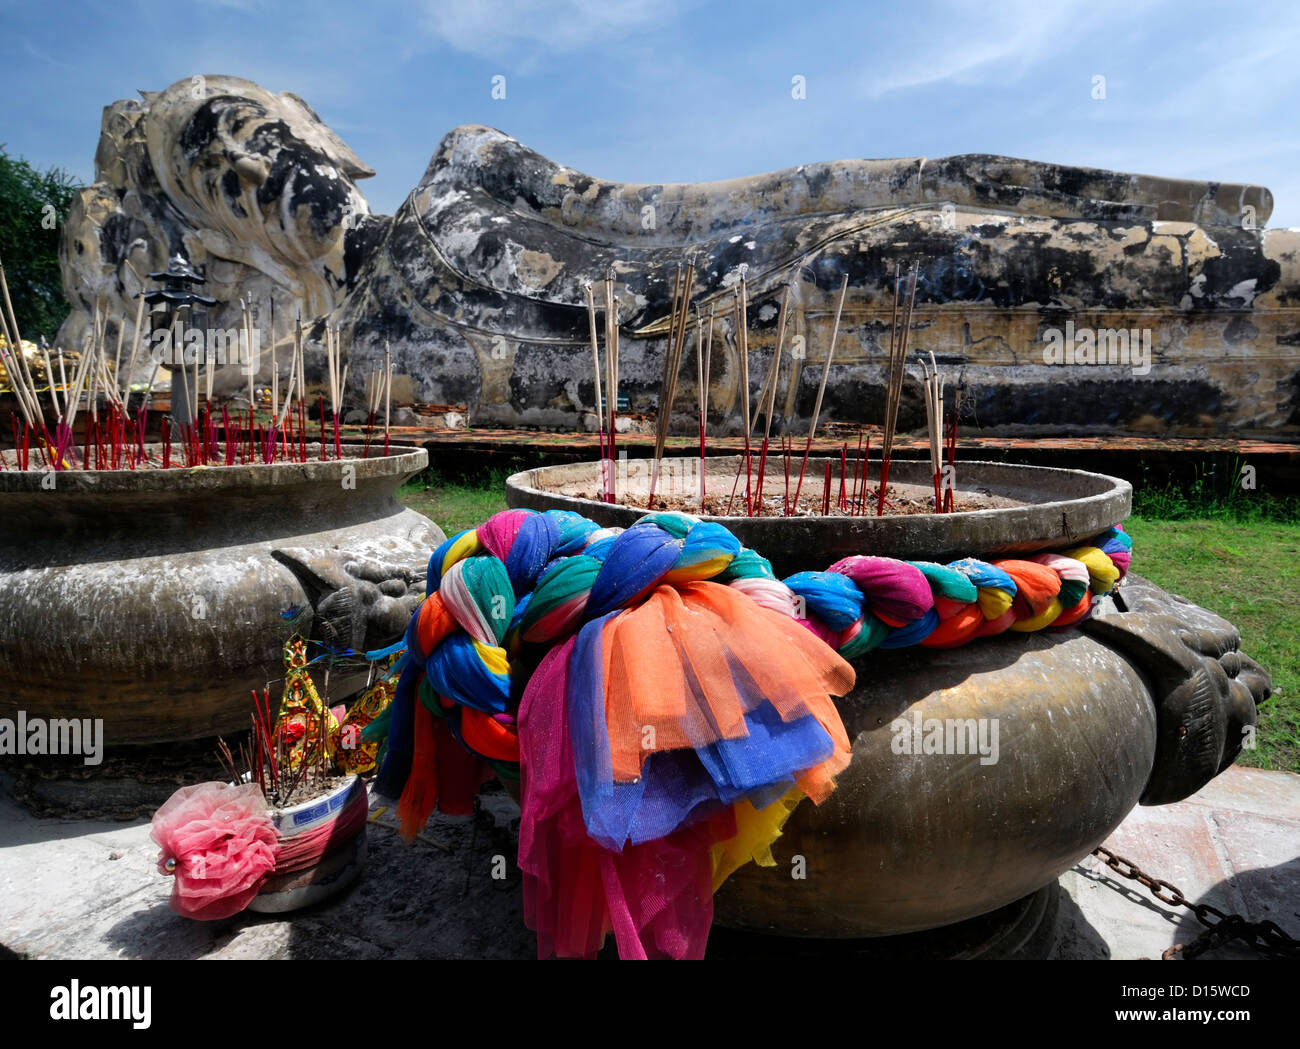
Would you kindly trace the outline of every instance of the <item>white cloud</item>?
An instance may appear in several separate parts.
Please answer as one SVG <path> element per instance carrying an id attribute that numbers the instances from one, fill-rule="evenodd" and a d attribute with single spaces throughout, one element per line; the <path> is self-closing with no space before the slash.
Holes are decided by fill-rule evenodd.
<path id="1" fill-rule="evenodd" d="M 78 72 L 77 67 L 51 57 L 34 46 L 29 39 L 23 37 L 21 41 L 25 50 L 33 57 L 41 61 L 57 68 L 73 72 Z"/>
<path id="2" fill-rule="evenodd" d="M 597 44 L 615 42 L 642 31 L 658 31 L 675 19 L 682 5 L 671 0 L 479 0 L 473 3 L 448 3 L 443 0 L 429 0 L 421 23 L 428 33 L 460 51 L 490 58 L 502 58 L 521 46 L 556 53 L 572 53 Z"/>
<path id="3" fill-rule="evenodd" d="M 899 40 L 890 50 L 900 57 L 871 70 L 862 81 L 867 94 L 875 99 L 890 92 L 945 83 L 967 84 L 998 79 L 1009 81 L 1036 64 L 1059 62 L 1087 25 L 1102 23 L 1113 26 L 1116 18 L 1131 25 L 1138 15 L 1153 5 L 1145 0 L 1065 0 L 1047 5 L 1038 0 L 1007 0 L 988 6 L 949 2 L 941 15 L 918 25 L 913 39 Z"/>

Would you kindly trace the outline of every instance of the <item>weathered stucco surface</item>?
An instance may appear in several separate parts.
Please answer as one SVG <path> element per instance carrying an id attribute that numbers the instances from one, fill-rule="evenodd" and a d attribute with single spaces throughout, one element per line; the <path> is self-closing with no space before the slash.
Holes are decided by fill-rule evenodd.
<path id="1" fill-rule="evenodd" d="M 300 100 L 230 77 L 206 77 L 106 109 L 94 186 L 84 192 L 64 236 L 64 279 L 77 306 L 63 334 L 76 341 L 97 295 L 125 316 L 147 254 L 130 246 L 144 240 L 151 268 L 179 249 L 209 272 L 217 324 L 233 325 L 240 293 L 254 303 L 265 326 L 272 297 L 283 319 L 296 309 L 343 325 L 353 403 L 389 345 L 400 381 L 421 401 L 469 404 L 472 422 L 573 427 L 594 402 L 584 285 L 614 272 L 622 330 L 621 387 L 635 411 L 656 408 L 674 268 L 690 259 L 697 264 L 694 302 L 701 316 L 716 308 L 710 425 L 725 430 L 738 426 L 739 375 L 730 300 L 742 265 L 748 265 L 752 398 L 769 368 L 783 286 L 791 284 L 791 314 L 778 384 L 777 413 L 801 429 L 812 409 L 842 274 L 850 285 L 824 412 L 839 420 L 880 421 L 894 270 L 920 263 L 911 348 L 934 353 L 961 396 L 964 423 L 1009 431 L 1300 431 L 1300 230 L 1264 230 L 1273 199 L 1261 186 L 1176 180 L 982 155 L 830 162 L 707 184 L 635 185 L 603 181 L 557 164 L 490 127 L 459 127 L 442 140 L 418 186 L 393 217 L 371 215 L 354 181 L 371 173 Z M 1150 356 L 1140 364 L 1045 364 L 1049 331 L 1120 330 L 1150 336 Z M 695 332 L 691 332 L 675 409 L 694 427 Z M 899 426 L 923 426 L 917 383 L 906 383 Z"/>

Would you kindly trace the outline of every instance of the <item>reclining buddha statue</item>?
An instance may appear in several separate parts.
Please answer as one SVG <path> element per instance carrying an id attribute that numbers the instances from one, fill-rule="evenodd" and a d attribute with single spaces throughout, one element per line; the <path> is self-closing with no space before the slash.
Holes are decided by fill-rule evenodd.
<path id="1" fill-rule="evenodd" d="M 822 417 L 879 422 L 896 272 L 919 266 L 910 347 L 932 353 L 962 394 L 963 422 L 998 432 L 1300 432 L 1300 230 L 1265 230 L 1273 199 L 1263 186 L 1160 178 L 984 155 L 828 162 L 714 183 L 637 185 L 604 181 L 560 165 L 490 127 L 461 126 L 444 137 L 419 183 L 392 217 L 373 214 L 356 183 L 372 173 L 301 99 L 228 76 L 197 76 L 105 109 L 94 184 L 80 194 L 61 245 L 65 287 L 74 308 L 59 338 L 74 345 L 84 338 L 97 302 L 113 325 L 131 324 L 142 277 L 179 255 L 206 275 L 214 327 L 238 326 L 241 298 L 252 307 L 263 345 L 286 340 L 296 320 L 341 326 L 352 404 L 364 403 L 363 386 L 391 348 L 396 400 L 465 404 L 474 423 L 574 427 L 595 407 L 585 286 L 613 275 L 621 339 L 620 389 L 633 410 L 657 410 L 674 275 L 679 266 L 694 264 L 693 309 L 714 326 L 709 426 L 725 430 L 740 417 L 734 295 L 746 272 L 752 400 L 777 342 L 779 306 L 788 289 L 790 312 L 774 411 L 798 431 L 812 412 L 842 277 L 850 283 Z M 924 426 L 919 385 L 907 383 L 899 428 Z M 694 412 L 694 384 L 681 382 L 675 410 Z M 228 364 L 216 389 L 235 393 L 243 385 Z"/>

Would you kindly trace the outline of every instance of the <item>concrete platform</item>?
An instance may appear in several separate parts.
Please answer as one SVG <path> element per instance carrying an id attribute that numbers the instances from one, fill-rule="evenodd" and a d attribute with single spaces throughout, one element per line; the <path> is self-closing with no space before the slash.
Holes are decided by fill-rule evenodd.
<path id="1" fill-rule="evenodd" d="M 156 847 L 149 839 L 149 823 L 66 822 L 32 817 L 6 794 L 0 794 L 0 950 L 31 958 L 97 959 L 298 958 L 533 958 L 536 941 L 523 924 L 519 875 L 514 865 L 518 808 L 501 793 L 486 794 L 476 818 L 435 817 L 413 846 L 403 845 L 389 812 L 372 803 L 368 863 L 361 881 L 339 899 L 287 917 L 249 914 L 213 923 L 188 922 L 166 907 L 171 883 L 155 871 Z M 1234 767 L 1183 804 L 1134 811 L 1105 844 L 1152 875 L 1175 883 L 1187 897 L 1254 920 L 1271 919 L 1300 939 L 1300 775 Z M 1168 908 L 1091 856 L 1064 875 L 1054 959 L 1158 958 L 1165 947 L 1194 940 L 1202 928 L 1187 908 Z M 1254 959 L 1258 955 L 1230 946 L 1206 957 Z"/>
<path id="2" fill-rule="evenodd" d="M 1300 940 L 1300 775 L 1233 767 L 1181 804 L 1135 809 L 1104 845 L 1154 877 L 1174 883 L 1192 903 L 1208 903 L 1224 912 L 1240 914 L 1251 921 L 1273 920 L 1289 935 Z M 1068 898 L 1063 900 L 1055 957 L 1065 958 L 1159 958 L 1164 949 L 1177 943 L 1189 944 L 1205 929 L 1187 907 L 1172 908 L 1155 899 L 1144 887 L 1113 872 L 1100 859 L 1090 856 L 1060 879 Z M 1209 958 L 1257 958 L 1261 955 L 1232 944 L 1202 956 Z"/>

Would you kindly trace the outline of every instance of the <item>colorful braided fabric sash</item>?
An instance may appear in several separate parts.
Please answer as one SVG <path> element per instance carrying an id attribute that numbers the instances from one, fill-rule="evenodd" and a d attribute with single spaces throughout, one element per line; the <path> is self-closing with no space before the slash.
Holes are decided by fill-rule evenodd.
<path id="1" fill-rule="evenodd" d="M 604 529 L 572 512 L 513 510 L 444 541 L 429 560 L 426 599 L 411 619 L 390 717 L 367 728 L 364 739 L 388 731 L 377 791 L 398 798 L 403 835 L 414 838 L 433 810 L 468 814 L 479 785 L 493 775 L 519 781 L 522 811 L 519 848 L 527 922 L 538 934 L 539 956 L 593 957 L 612 930 L 622 957 L 701 957 L 706 946 L 714 889 L 744 862 L 772 865 L 771 845 L 803 797 L 821 804 L 850 759 L 850 744 L 832 699 L 851 691 L 856 676 L 848 661 L 876 648 L 951 647 L 1007 631 L 1060 630 L 1079 624 L 1128 571 L 1132 540 L 1117 526 L 1068 551 L 988 562 L 967 558 L 946 565 L 872 557 L 847 557 L 822 572 L 801 572 L 778 581 L 769 563 L 720 525 L 673 513 L 651 513 L 628 529 Z"/>

